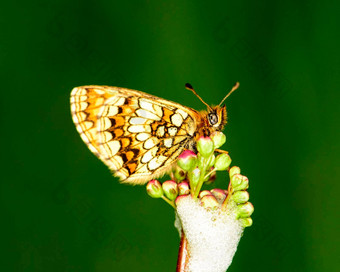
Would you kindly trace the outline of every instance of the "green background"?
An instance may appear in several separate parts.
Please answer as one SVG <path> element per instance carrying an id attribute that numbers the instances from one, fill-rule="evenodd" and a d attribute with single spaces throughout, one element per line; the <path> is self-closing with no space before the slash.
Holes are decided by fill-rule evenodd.
<path id="1" fill-rule="evenodd" d="M 120 86 L 140 90 L 197 109 L 204 109 L 204 105 L 183 87 L 189 81 L 209 104 L 218 104 L 237 80 L 241 87 L 226 101 L 229 119 L 226 129 L 227 142 L 223 149 L 229 150 L 234 164 L 240 166 L 243 173 L 249 177 L 251 201 L 255 205 L 254 225 L 246 230 L 229 271 L 339 271 L 339 166 L 339 34 L 338 5 L 333 1 L 148 1 L 42 1 L 13 1 L 1 7 L 0 28 L 1 32 L 0 55 L 1 83 L 1 237 L 0 271 L 175 271 L 179 239 L 177 231 L 173 226 L 175 212 L 165 202 L 148 197 L 144 186 L 134 187 L 120 184 L 82 142 L 71 120 L 68 95 L 73 87 L 88 84 Z"/>

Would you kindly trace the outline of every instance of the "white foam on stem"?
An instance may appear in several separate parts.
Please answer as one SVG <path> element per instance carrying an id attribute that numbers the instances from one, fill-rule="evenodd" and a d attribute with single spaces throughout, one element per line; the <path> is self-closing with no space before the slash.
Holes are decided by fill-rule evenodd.
<path id="1" fill-rule="evenodd" d="M 188 242 L 188 249 L 190 256 L 188 267 L 188 272 L 226 272 L 231 263 L 241 236 L 243 231 L 243 228 L 235 217 L 231 212 L 227 213 L 220 210 L 214 211 L 209 211 L 200 205 L 199 200 L 195 200 L 189 196 L 182 199 L 177 204 L 177 213 L 179 218 L 176 218 L 175 225 L 179 232 L 183 229 Z"/>

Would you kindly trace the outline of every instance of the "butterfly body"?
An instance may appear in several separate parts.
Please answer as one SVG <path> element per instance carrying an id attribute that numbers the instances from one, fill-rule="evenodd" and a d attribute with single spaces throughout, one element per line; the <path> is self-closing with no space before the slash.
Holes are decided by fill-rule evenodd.
<path id="1" fill-rule="evenodd" d="M 80 135 L 91 151 L 107 165 L 122 182 L 133 184 L 143 184 L 154 178 L 161 176 L 170 171 L 174 166 L 179 155 L 186 149 L 195 150 L 196 142 L 200 136 L 209 136 L 215 131 L 221 131 L 226 123 L 226 108 L 218 106 L 208 108 L 208 110 L 199 112 L 183 105 L 138 91 L 118 87 L 100 86 L 93 85 L 74 88 L 71 94 L 71 111 L 73 120 Z"/>

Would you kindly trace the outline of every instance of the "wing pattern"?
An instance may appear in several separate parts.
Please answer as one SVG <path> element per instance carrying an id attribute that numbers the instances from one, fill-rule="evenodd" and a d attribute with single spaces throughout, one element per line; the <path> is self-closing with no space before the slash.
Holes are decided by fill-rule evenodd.
<path id="1" fill-rule="evenodd" d="M 153 178 L 159 177 L 169 171 L 180 154 L 192 142 L 197 128 L 196 119 L 198 113 L 194 110 L 175 103 L 141 92 L 123 88 L 102 86 L 84 86 L 74 88 L 71 94 L 71 109 L 73 120 L 81 137 L 91 151 L 103 161 L 123 182 L 135 184 L 143 184 Z"/>

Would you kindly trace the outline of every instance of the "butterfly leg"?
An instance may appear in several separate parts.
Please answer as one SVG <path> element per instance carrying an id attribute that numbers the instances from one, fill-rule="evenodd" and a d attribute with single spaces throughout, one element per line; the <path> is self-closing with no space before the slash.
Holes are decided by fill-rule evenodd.
<path id="1" fill-rule="evenodd" d="M 215 149 L 215 152 L 228 154 L 230 152 L 223 150 L 219 149 Z"/>

